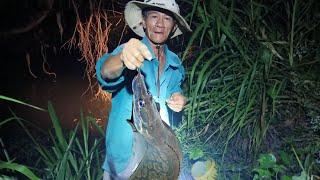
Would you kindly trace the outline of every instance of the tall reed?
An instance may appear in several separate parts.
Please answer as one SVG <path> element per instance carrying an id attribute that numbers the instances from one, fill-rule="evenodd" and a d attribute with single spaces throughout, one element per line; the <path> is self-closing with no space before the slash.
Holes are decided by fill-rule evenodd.
<path id="1" fill-rule="evenodd" d="M 189 99 L 184 118 L 177 131 L 187 153 L 192 153 L 196 146 L 204 149 L 205 154 L 219 154 L 223 159 L 229 150 L 234 151 L 235 144 L 241 145 L 245 152 L 258 153 L 266 138 L 272 126 L 283 123 L 286 116 L 285 107 L 292 106 L 296 108 L 302 108 L 295 95 L 296 91 L 291 87 L 303 68 L 310 67 L 310 64 L 320 64 L 316 59 L 316 48 L 319 42 L 313 42 L 314 34 L 319 27 L 319 21 L 312 17 L 317 11 L 312 11 L 312 7 L 320 3 L 313 1 L 277 1 L 263 2 L 250 0 L 241 2 L 230 0 L 226 1 L 214 0 L 195 1 L 182 1 L 193 6 L 186 16 L 194 30 L 187 44 L 186 49 L 181 56 L 187 71 L 185 91 Z"/>

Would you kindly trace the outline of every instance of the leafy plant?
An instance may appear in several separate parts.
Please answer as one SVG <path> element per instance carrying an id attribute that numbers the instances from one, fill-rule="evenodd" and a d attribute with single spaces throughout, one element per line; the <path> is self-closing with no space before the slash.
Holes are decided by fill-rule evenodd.
<path id="1" fill-rule="evenodd" d="M 36 163 L 32 168 L 36 171 L 45 179 L 102 179 L 103 173 L 101 168 L 103 155 L 103 141 L 104 133 L 100 126 L 95 123 L 95 119 L 91 117 L 84 117 L 82 113 L 80 116 L 80 120 L 74 129 L 67 133 L 64 133 L 58 118 L 54 110 L 53 106 L 49 101 L 48 106 L 48 112 L 51 118 L 53 125 L 53 132 L 51 131 L 47 134 L 42 135 L 50 139 L 52 144 L 49 147 L 38 143 L 30 131 L 24 124 L 21 117 L 20 119 L 11 109 L 13 117 L 6 120 L 5 123 L 7 123 L 16 120 L 26 132 L 28 136 L 33 142 L 35 146 L 35 150 L 39 153 L 39 159 L 35 161 Z M 18 171 L 31 179 L 40 179 L 28 167 L 11 161 L 6 162 L 0 162 L 0 169 L 9 169 Z M 97 128 L 100 136 L 96 137 L 91 137 L 89 132 L 92 127 Z M 10 98 L 4 98 L 7 100 L 21 104 L 20 101 Z M 25 104 L 31 107 L 36 107 L 31 105 Z"/>
<path id="2" fill-rule="evenodd" d="M 64 135 L 61 126 L 51 103 L 48 103 L 48 111 L 54 126 L 54 135 L 50 132 L 49 134 L 54 145 L 48 150 L 47 148 L 37 144 L 36 148 L 41 155 L 41 161 L 46 167 L 46 172 L 44 173 L 46 178 L 69 179 L 102 179 L 101 161 L 103 152 L 102 153 L 103 140 L 103 136 L 96 138 L 91 139 L 89 136 L 89 132 L 90 124 L 95 126 L 96 129 L 97 127 L 102 136 L 103 135 L 103 131 L 95 122 L 94 118 L 88 117 L 84 117 L 81 113 L 80 120 L 74 130 L 70 131 L 68 135 Z M 79 133 L 79 127 L 81 127 L 81 131 Z"/>
<path id="3" fill-rule="evenodd" d="M 252 171 L 254 175 L 253 179 L 278 179 L 287 180 L 285 179 L 292 180 L 307 180 L 317 177 L 313 175 L 312 172 L 318 172 L 320 171 L 313 168 L 317 168 L 315 164 L 315 159 L 312 157 L 315 151 L 317 151 L 317 145 L 313 145 L 305 148 L 300 148 L 296 149 L 292 147 L 290 152 L 284 151 L 280 151 L 279 156 L 280 161 L 277 161 L 275 155 L 271 153 L 267 154 L 260 154 L 258 161 L 258 166 L 254 167 Z M 296 168 L 298 167 L 301 171 L 298 173 L 290 173 L 290 168 Z M 294 174 L 290 176 L 289 174 Z"/>
<path id="4" fill-rule="evenodd" d="M 0 161 L 0 169 L 7 169 L 19 172 L 24 175 L 30 179 L 35 180 L 40 180 L 40 178 L 33 173 L 29 168 L 23 165 L 11 162 L 8 162 Z M 1 175 L 0 174 L 0 179 L 11 179 L 11 177 L 5 176 L 1 177 Z"/>
<path id="5" fill-rule="evenodd" d="M 195 148 L 189 151 L 189 159 L 196 160 L 204 156 L 204 154 L 202 150 L 203 149 L 197 148 Z"/>
<path id="6" fill-rule="evenodd" d="M 255 174 L 253 179 L 273 179 L 274 177 L 277 178 L 279 173 L 283 173 L 285 169 L 286 168 L 282 165 L 279 165 L 277 162 L 276 158 L 273 154 L 269 153 L 270 154 L 261 154 L 258 160 L 259 164 L 258 167 L 256 167 L 252 170 Z M 290 177 L 286 176 L 282 176 L 281 179 L 287 179 Z"/>
<path id="7" fill-rule="evenodd" d="M 319 67 L 318 54 L 319 41 L 315 41 L 315 34 L 319 28 L 319 19 L 314 17 L 320 10 L 314 7 L 320 4 L 315 1 L 303 1 L 299 0 L 291 1 L 235 1 L 231 0 L 223 1 L 216 0 L 190 1 L 184 0 L 191 6 L 186 17 L 194 30 L 186 46 L 186 50 L 180 54 L 186 69 L 185 93 L 188 98 L 188 102 L 183 120 L 178 131 L 184 149 L 188 149 L 189 155 L 196 151 L 190 147 L 200 147 L 205 155 L 222 157 L 221 164 L 227 159 L 240 159 L 250 152 L 252 154 L 249 158 L 254 159 L 261 151 L 261 147 L 267 146 L 273 141 L 266 141 L 270 136 L 280 140 L 282 135 L 274 135 L 280 128 L 292 123 L 292 119 L 300 119 L 311 110 L 317 109 L 320 95 L 316 92 L 319 79 L 313 76 L 316 72 L 315 67 Z"/>

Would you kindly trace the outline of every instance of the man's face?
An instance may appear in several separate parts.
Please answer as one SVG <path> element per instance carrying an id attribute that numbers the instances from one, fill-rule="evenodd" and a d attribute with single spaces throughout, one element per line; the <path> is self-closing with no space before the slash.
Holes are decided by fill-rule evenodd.
<path id="1" fill-rule="evenodd" d="M 147 16 L 143 21 L 143 27 L 145 28 L 145 32 L 148 38 L 154 43 L 163 43 L 167 40 L 170 33 L 173 29 L 175 27 L 175 23 L 174 19 L 170 16 L 164 13 L 157 11 L 151 10 L 147 12 Z"/>

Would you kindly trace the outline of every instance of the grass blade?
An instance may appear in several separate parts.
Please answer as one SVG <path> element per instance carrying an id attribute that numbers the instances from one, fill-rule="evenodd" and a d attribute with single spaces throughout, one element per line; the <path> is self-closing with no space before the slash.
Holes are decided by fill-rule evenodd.
<path id="1" fill-rule="evenodd" d="M 16 99 L 1 95 L 0 94 L 0 99 L 2 99 L 8 101 L 13 102 L 27 106 L 38 110 L 45 111 L 46 113 L 46 110 L 42 108 L 32 105 Z"/>
<path id="2" fill-rule="evenodd" d="M 8 169 L 12 170 L 17 171 L 29 178 L 29 179 L 34 180 L 40 180 L 40 178 L 33 173 L 29 168 L 23 165 L 11 162 L 6 162 L 0 161 L 0 169 Z"/>

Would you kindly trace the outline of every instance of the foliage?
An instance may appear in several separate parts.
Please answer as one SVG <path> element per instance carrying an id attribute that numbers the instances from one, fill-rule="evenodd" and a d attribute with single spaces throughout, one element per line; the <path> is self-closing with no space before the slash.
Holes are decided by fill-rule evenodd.
<path id="1" fill-rule="evenodd" d="M 291 148 L 292 152 L 280 151 L 279 156 L 280 161 L 278 162 L 274 154 L 271 153 L 267 154 L 261 154 L 258 160 L 259 164 L 255 167 L 253 169 L 254 176 L 253 179 L 266 179 L 297 180 L 304 180 L 316 178 L 317 176 L 311 174 L 312 168 L 314 168 L 314 161 L 310 160 L 313 154 L 312 149 L 317 146 L 310 146 L 302 149 L 298 149 L 300 152 L 300 156 L 298 154 L 295 149 L 296 148 Z M 289 169 L 295 166 L 297 163 L 300 168 L 301 172 L 292 176 L 289 175 L 290 172 Z M 302 155 L 306 155 L 305 161 L 302 165 L 300 158 Z M 305 149 L 307 149 L 307 152 L 302 152 L 300 151 Z M 314 169 L 313 172 L 317 172 Z"/>
<path id="2" fill-rule="evenodd" d="M 186 153 L 192 158 L 199 148 L 204 152 L 204 156 L 222 157 L 222 164 L 227 156 L 228 160 L 232 159 L 236 156 L 240 157 L 249 153 L 253 153 L 252 159 L 267 145 L 271 143 L 266 141 L 271 133 L 278 132 L 279 128 L 292 124 L 295 120 L 305 118 L 304 114 L 314 111 L 313 117 L 319 116 L 320 112 L 318 108 L 320 96 L 317 92 L 319 88 L 319 78 L 314 75 L 319 74 L 316 67 L 320 67 L 319 58 L 319 41 L 316 34 L 320 27 L 318 13 L 319 2 L 298 0 L 290 1 L 243 1 L 196 0 L 192 1 L 182 1 L 189 4 L 191 8 L 186 16 L 194 31 L 190 37 L 185 51 L 181 55 L 186 71 L 185 93 L 189 99 L 184 118 L 177 131 Z M 280 142 L 281 136 L 276 137 Z"/>
<path id="3" fill-rule="evenodd" d="M 204 153 L 203 155 L 203 150 L 199 148 L 194 148 L 196 149 L 191 149 L 193 150 L 189 151 L 189 159 L 196 160 L 202 157 L 203 157 Z"/>
<path id="4" fill-rule="evenodd" d="M 7 96 L 0 95 L 0 99 L 2 100 L 6 100 L 7 101 L 12 102 L 23 105 L 28 106 L 37 110 L 45 111 L 47 111 L 42 108 L 26 103 L 20 100 L 19 100 L 12 98 L 11 98 Z M 0 125 L 1 127 L 1 123 Z"/>
<path id="5" fill-rule="evenodd" d="M 83 117 L 83 115 L 80 116 L 80 121 L 75 128 L 75 129 L 69 132 L 68 135 L 64 135 L 62 131 L 61 126 L 57 117 L 51 104 L 49 102 L 48 110 L 54 126 L 55 134 L 50 134 L 51 139 L 53 143 L 50 152 L 47 148 L 39 146 L 36 147 L 41 155 L 41 160 L 45 165 L 47 170 L 45 173 L 46 179 L 54 178 L 61 179 L 101 179 L 102 175 L 101 164 L 102 166 L 101 156 L 102 152 L 101 147 L 103 144 L 103 137 L 91 139 L 89 136 L 90 123 L 92 125 L 96 125 L 94 119 L 90 117 Z M 101 135 L 103 135 L 103 132 L 99 126 L 95 126 L 100 130 Z M 82 132 L 77 132 L 80 125 Z"/>
<path id="6" fill-rule="evenodd" d="M 279 173 L 284 172 L 285 167 L 282 165 L 277 164 L 276 157 L 272 154 L 261 154 L 258 160 L 259 164 L 259 166 L 253 169 L 253 172 L 257 173 L 255 174 L 253 179 L 272 179 L 272 177 L 276 177 L 278 174 Z M 281 178 L 284 179 L 284 177 Z"/>
<path id="7" fill-rule="evenodd" d="M 54 131 L 51 131 L 47 134 L 42 135 L 51 140 L 50 147 L 38 143 L 35 138 L 19 117 L 12 111 L 13 117 L 8 119 L 12 120 L 16 120 L 22 127 L 33 142 L 35 146 L 34 150 L 39 153 L 39 159 L 35 161 L 36 163 L 32 168 L 39 172 L 36 174 L 40 174 L 42 178 L 47 179 L 102 179 L 103 173 L 101 167 L 102 163 L 103 143 L 104 132 L 95 122 L 94 118 L 90 117 L 85 117 L 81 114 L 80 119 L 75 128 L 68 133 L 64 133 L 56 114 L 51 103 L 49 101 L 48 108 L 48 112 L 52 120 Z M 0 162 L 0 169 L 12 169 L 20 172 L 31 179 L 39 179 L 28 167 L 15 163 L 7 158 L 9 162 Z M 90 137 L 90 128 L 97 128 L 99 133 L 99 137 Z M 11 121 L 5 121 L 6 124 Z M 16 100 L 12 101 L 16 103 Z"/>
<path id="8" fill-rule="evenodd" d="M 6 162 L 0 161 L 0 169 L 8 169 L 20 172 L 21 173 L 30 179 L 35 180 L 39 180 L 40 178 L 35 175 L 31 170 L 30 172 L 30 169 L 23 165 L 11 162 Z M 2 177 L 0 176 L 1 180 L 2 178 L 5 179 L 11 179 L 8 177 L 4 177 L 6 176 Z"/>

